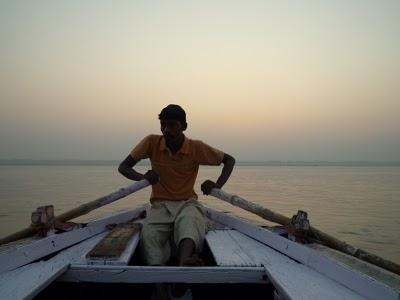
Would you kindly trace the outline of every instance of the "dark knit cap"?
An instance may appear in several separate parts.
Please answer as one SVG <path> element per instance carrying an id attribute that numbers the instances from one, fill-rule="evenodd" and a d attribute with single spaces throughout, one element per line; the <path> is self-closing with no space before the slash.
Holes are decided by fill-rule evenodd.
<path id="1" fill-rule="evenodd" d="M 177 120 L 181 122 L 186 123 L 186 114 L 184 110 L 179 105 L 173 104 L 169 104 L 169 105 L 162 109 L 161 113 L 158 115 L 160 120 L 162 119 L 173 120 Z"/>

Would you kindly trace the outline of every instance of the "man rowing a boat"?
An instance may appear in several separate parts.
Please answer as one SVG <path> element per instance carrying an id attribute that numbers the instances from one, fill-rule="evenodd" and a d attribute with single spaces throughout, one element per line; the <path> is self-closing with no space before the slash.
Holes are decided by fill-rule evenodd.
<path id="1" fill-rule="evenodd" d="M 187 127 L 185 111 L 179 105 L 171 104 L 161 110 L 159 117 L 162 135 L 150 135 L 144 138 L 131 152 L 119 166 L 119 172 L 127 178 L 137 181 L 146 179 L 152 184 L 151 203 L 151 209 L 142 229 L 141 246 L 144 260 L 147 265 L 165 265 L 169 261 L 171 253 L 171 239 L 176 244 L 179 266 L 200 264 L 197 254 L 201 251 L 206 231 L 205 212 L 204 208 L 198 200 L 194 190 L 194 186 L 198 171 L 200 165 L 224 165 L 217 181 L 206 180 L 201 186 L 203 193 L 207 195 L 211 192 L 212 188 L 220 188 L 226 183 L 232 172 L 235 162 L 233 157 L 200 141 L 187 138 L 183 133 Z M 152 169 L 142 174 L 133 169 L 137 162 L 145 158 L 150 158 Z"/>

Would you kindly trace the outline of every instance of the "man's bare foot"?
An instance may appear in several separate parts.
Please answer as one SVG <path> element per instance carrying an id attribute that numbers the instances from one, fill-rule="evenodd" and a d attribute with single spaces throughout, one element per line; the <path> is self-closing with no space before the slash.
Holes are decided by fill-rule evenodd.
<path id="1" fill-rule="evenodd" d="M 204 262 L 197 254 L 193 254 L 192 256 L 184 260 L 182 265 L 185 266 L 204 266 Z"/>

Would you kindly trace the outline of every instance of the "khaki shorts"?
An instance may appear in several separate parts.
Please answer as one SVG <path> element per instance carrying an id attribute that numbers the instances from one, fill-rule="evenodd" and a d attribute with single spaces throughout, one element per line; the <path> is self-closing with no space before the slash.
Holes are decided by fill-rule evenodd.
<path id="1" fill-rule="evenodd" d="M 148 265 L 165 265 L 171 257 L 171 246 L 178 247 L 180 241 L 186 238 L 192 239 L 196 246 L 196 252 L 201 252 L 206 231 L 205 210 L 203 206 L 194 198 L 191 199 L 178 201 L 153 201 L 150 212 L 147 217 L 143 226 L 141 236 L 141 250 L 144 261 Z M 175 245 L 171 245 L 172 241 Z"/>

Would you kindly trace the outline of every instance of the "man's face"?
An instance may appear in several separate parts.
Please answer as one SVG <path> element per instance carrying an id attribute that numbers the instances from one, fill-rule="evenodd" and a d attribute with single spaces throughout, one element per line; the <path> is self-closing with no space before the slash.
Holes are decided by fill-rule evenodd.
<path id="1" fill-rule="evenodd" d="M 176 142 L 180 140 L 183 134 L 184 129 L 181 122 L 177 120 L 162 119 L 160 120 L 161 130 L 165 139 L 168 143 L 172 143 Z"/>

